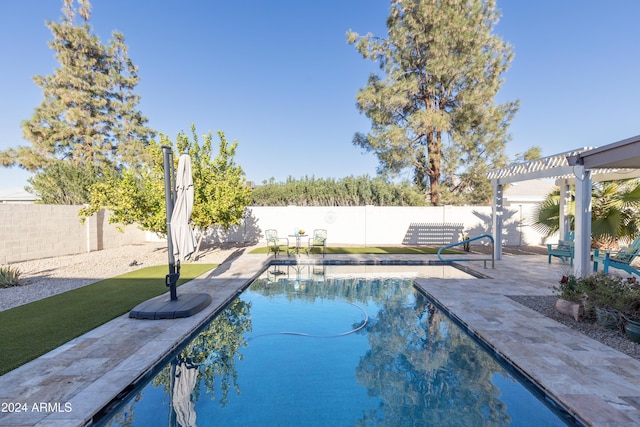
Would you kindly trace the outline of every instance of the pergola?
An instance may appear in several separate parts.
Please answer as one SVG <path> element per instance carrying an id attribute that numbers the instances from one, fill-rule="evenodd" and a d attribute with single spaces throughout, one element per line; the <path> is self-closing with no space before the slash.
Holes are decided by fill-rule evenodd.
<path id="1" fill-rule="evenodd" d="M 569 201 L 571 197 L 571 185 L 575 184 L 575 233 L 574 274 L 578 277 L 584 277 L 590 274 L 591 220 L 591 198 L 593 181 L 609 181 L 640 177 L 640 135 L 597 148 L 582 148 L 531 161 L 515 164 L 487 173 L 494 189 L 493 210 L 493 219 L 494 254 L 496 261 L 502 258 L 503 185 L 510 183 L 545 178 L 555 178 L 560 190 L 560 236 L 564 236 L 569 227 L 567 211 Z"/>

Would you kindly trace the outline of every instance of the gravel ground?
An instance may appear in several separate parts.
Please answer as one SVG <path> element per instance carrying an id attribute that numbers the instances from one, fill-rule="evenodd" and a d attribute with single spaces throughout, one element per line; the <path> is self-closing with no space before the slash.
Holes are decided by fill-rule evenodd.
<path id="1" fill-rule="evenodd" d="M 5 288 L 0 288 L 0 311 L 93 283 L 102 279 L 112 277 L 147 266 L 167 264 L 167 249 L 165 243 L 146 243 L 82 254 L 22 262 L 13 264 L 22 272 L 21 280 L 24 286 Z M 640 344 L 632 342 L 623 331 L 606 329 L 592 321 L 584 320 L 577 322 L 571 317 L 558 313 L 554 306 L 557 298 L 553 296 L 510 296 L 513 300 L 634 358 L 640 360 Z M 202 249 L 199 259 L 192 262 L 220 264 L 239 255 L 249 248 L 234 246 L 214 246 Z M 503 253 L 514 255 L 523 254 L 546 254 L 546 247 L 503 247 Z M 482 253 L 490 248 L 472 247 L 472 251 Z"/>
<path id="2" fill-rule="evenodd" d="M 74 255 L 20 262 L 11 264 L 22 273 L 20 279 L 23 286 L 4 288 L 0 288 L 0 311 L 90 284 L 103 279 L 116 276 L 145 267 L 157 265 L 168 265 L 167 243 L 144 243 Z M 198 260 L 188 262 L 221 264 L 226 260 L 240 255 L 247 248 L 235 246 L 219 246 L 203 248 Z"/>

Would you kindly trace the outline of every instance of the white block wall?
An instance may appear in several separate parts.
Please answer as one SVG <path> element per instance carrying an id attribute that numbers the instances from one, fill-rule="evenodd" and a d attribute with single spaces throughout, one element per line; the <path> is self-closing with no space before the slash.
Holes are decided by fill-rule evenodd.
<path id="1" fill-rule="evenodd" d="M 459 241 L 460 233 L 465 232 L 472 237 L 492 233 L 491 206 L 470 207 L 445 206 L 437 207 L 382 207 L 370 206 L 348 207 L 289 207 L 252 207 L 247 209 L 247 215 L 242 224 L 226 231 L 221 228 L 212 228 L 206 232 L 204 241 L 208 243 L 253 243 L 264 242 L 264 230 L 276 229 L 283 238 L 299 229 L 304 229 L 310 236 L 314 228 L 327 229 L 329 245 L 426 245 L 441 246 Z M 124 234 L 117 230 L 115 226 L 108 223 L 108 213 L 102 212 L 90 218 L 82 225 L 78 216 L 79 206 L 42 205 L 34 204 L 0 204 L 0 265 L 28 260 L 81 253 L 148 241 L 150 235 L 133 226 L 126 227 Z M 507 208 L 504 217 L 503 244 L 508 246 L 537 245 L 545 243 L 543 236 L 528 226 L 526 221 L 535 204 Z"/>
<path id="2" fill-rule="evenodd" d="M 117 247 L 127 244 L 145 242 L 145 233 L 133 226 L 127 227 L 125 233 L 118 232 L 114 225 L 108 224 L 108 215 L 103 212 L 94 216 L 82 225 L 78 216 L 79 206 L 46 205 L 38 204 L 0 204 L 0 266 L 21 261 L 82 253 L 95 250 Z"/>
<path id="3" fill-rule="evenodd" d="M 280 235 L 285 237 L 298 229 L 303 229 L 310 235 L 315 228 L 328 230 L 328 245 L 353 244 L 359 245 L 448 244 L 458 241 L 459 232 L 465 232 L 471 237 L 492 233 L 492 218 L 490 206 L 473 207 L 469 206 L 413 207 L 378 207 L 374 206 L 354 207 L 304 207 L 290 206 L 286 207 L 248 207 L 248 215 L 241 226 L 232 228 L 226 232 L 221 229 L 208 230 L 206 241 L 213 243 L 228 242 L 242 242 L 247 243 L 264 241 L 264 229 L 276 229 Z M 506 209 L 504 217 L 503 244 L 508 246 L 539 245 L 545 243 L 545 238 L 531 227 L 527 221 L 535 205 L 523 205 Z"/>

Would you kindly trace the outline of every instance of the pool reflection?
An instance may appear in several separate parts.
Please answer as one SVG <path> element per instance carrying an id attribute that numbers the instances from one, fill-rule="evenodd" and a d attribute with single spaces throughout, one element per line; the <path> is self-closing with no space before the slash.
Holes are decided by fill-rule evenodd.
<path id="1" fill-rule="evenodd" d="M 272 266 L 223 311 L 111 420 L 110 425 L 201 425 L 343 425 L 347 426 L 394 425 L 483 426 L 530 425 L 566 425 L 563 421 L 519 383 L 497 362 L 422 294 L 413 287 L 411 274 L 402 271 L 391 274 L 372 271 L 354 276 L 345 269 L 310 266 Z"/>

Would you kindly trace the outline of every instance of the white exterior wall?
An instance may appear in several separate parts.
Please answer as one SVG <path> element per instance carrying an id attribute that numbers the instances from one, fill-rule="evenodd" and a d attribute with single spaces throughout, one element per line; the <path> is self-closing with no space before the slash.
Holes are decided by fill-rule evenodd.
<path id="1" fill-rule="evenodd" d="M 276 229 L 281 237 L 286 237 L 297 229 L 303 229 L 310 235 L 314 229 L 326 229 L 328 233 L 328 245 L 350 244 L 361 245 L 418 245 L 422 244 L 445 245 L 458 241 L 460 233 L 465 232 L 471 237 L 492 233 L 491 226 L 491 206 L 472 207 L 468 206 L 414 207 L 378 207 L 374 206 L 354 207 L 305 207 L 289 206 L 287 207 L 248 207 L 249 214 L 241 226 L 231 228 L 227 233 L 220 229 L 210 230 L 207 234 L 206 241 L 213 243 L 224 242 L 241 242 L 246 243 L 263 242 L 265 229 Z M 503 244 L 508 246 L 539 245 L 545 243 L 544 237 L 526 224 L 535 205 L 519 205 L 505 209 Z M 484 243 L 477 240 L 476 244 Z"/>
<path id="2" fill-rule="evenodd" d="M 227 231 L 220 228 L 213 228 L 207 231 L 204 241 L 208 243 L 253 243 L 264 242 L 264 230 L 274 228 L 283 237 L 294 233 L 294 229 L 304 229 L 310 236 L 315 228 L 328 230 L 328 245 L 423 245 L 442 246 L 459 241 L 460 234 L 465 232 L 471 237 L 492 233 L 491 226 L 491 206 L 470 207 L 445 206 L 437 207 L 382 207 L 370 206 L 348 207 L 289 207 L 252 207 L 247 209 L 248 214 L 242 224 Z M 77 206 L 42 205 L 36 204 L 0 204 L 0 265 L 28 260 L 87 252 L 158 239 L 149 233 L 145 233 L 133 226 L 126 227 L 124 233 L 119 232 L 114 225 L 108 224 L 108 213 L 102 212 L 92 217 L 84 224 L 80 223 Z M 545 243 L 543 237 L 529 226 L 523 225 L 536 205 L 521 204 L 505 208 L 503 244 L 507 246 L 538 245 Z M 482 244 L 486 241 L 476 241 L 471 244 Z"/>

